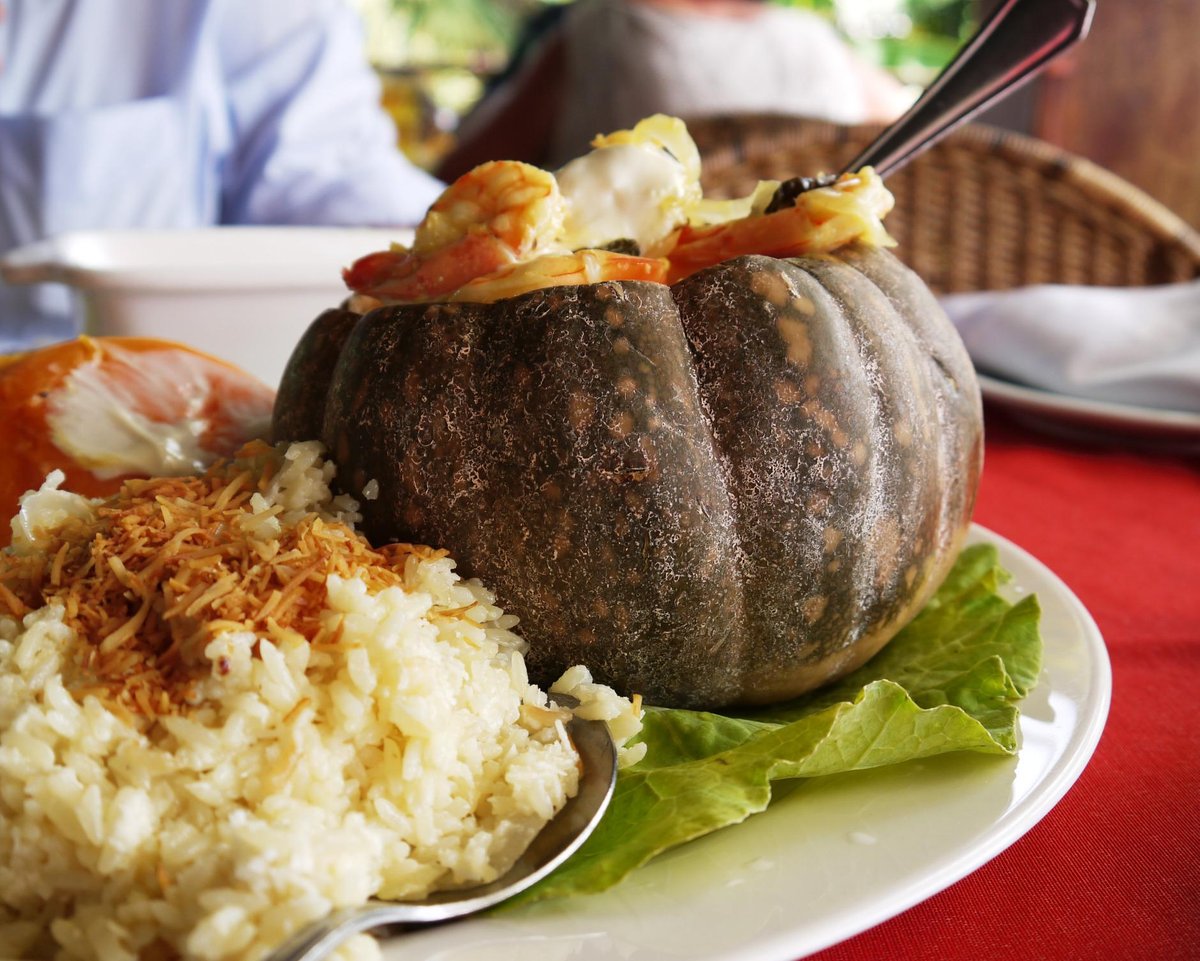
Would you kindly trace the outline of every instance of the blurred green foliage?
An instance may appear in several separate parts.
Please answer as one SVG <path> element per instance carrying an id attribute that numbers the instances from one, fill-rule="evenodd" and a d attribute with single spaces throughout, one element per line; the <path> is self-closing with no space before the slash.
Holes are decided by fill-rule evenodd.
<path id="1" fill-rule="evenodd" d="M 395 19 L 397 28 L 406 32 L 410 52 L 405 65 L 471 66 L 485 73 L 501 67 L 519 38 L 524 22 L 544 7 L 558 5 L 570 0 L 382 0 Z M 359 6 L 380 6 L 379 0 L 359 0 Z"/>
<path id="2" fill-rule="evenodd" d="M 772 0 L 781 4 L 810 10 L 830 19 L 860 54 L 893 72 L 906 83 L 924 85 L 949 61 L 963 41 L 970 35 L 978 20 L 979 0 Z"/>

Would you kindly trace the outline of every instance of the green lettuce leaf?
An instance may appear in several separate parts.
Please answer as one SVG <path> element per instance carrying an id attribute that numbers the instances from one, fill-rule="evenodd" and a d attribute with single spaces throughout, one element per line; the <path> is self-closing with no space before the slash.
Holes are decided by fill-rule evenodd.
<path id="1" fill-rule="evenodd" d="M 663 851 L 763 811 L 771 800 L 773 782 L 860 770 L 961 750 L 1006 755 L 1016 752 L 1017 703 L 1035 685 L 1041 658 L 1037 600 L 1031 595 L 1012 605 L 996 592 L 1006 578 L 994 546 L 982 544 L 964 550 L 940 589 L 919 615 L 870 662 L 831 687 L 768 709 L 734 715 L 649 708 L 641 738 L 649 746 L 645 760 L 620 774 L 611 806 L 594 834 L 565 866 L 510 904 L 605 890 Z"/>

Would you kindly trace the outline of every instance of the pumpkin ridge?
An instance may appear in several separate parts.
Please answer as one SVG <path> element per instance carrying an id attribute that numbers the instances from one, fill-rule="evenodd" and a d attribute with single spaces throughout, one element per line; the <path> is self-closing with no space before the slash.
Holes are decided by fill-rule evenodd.
<path id="1" fill-rule="evenodd" d="M 831 505 L 856 503 L 859 495 L 848 449 L 850 427 L 843 417 L 855 418 L 858 404 L 838 399 L 845 394 L 860 398 L 866 383 L 841 381 L 857 377 L 854 363 L 839 373 L 839 360 L 852 345 L 841 343 L 843 325 L 828 321 L 843 309 L 811 277 L 779 260 L 756 255 L 725 261 L 680 283 L 681 316 L 701 369 L 702 392 L 721 419 L 713 434 L 722 459 L 729 468 L 741 535 L 743 581 L 746 585 L 747 627 L 756 662 L 744 665 L 743 702 L 774 700 L 777 691 L 809 673 L 817 676 L 857 641 L 853 623 L 836 626 L 848 606 L 845 574 L 825 569 L 853 563 L 841 527 L 829 527 L 826 517 Z M 784 564 L 791 576 L 779 573 Z"/>
<path id="2" fill-rule="evenodd" d="M 942 466 L 965 471 L 964 482 L 953 487 L 944 505 L 945 526 L 950 529 L 966 527 L 972 516 L 979 478 L 983 463 L 982 401 L 973 365 L 964 345 L 933 294 L 921 281 L 917 274 L 894 257 L 883 256 L 874 248 L 854 244 L 845 251 L 848 262 L 880 289 L 892 304 L 903 311 L 905 301 L 911 305 L 905 314 L 923 353 L 943 374 L 942 382 L 946 389 L 939 397 L 938 419 L 941 431 L 948 438 L 941 449 L 961 453 L 961 463 Z M 968 444 L 970 450 L 958 450 Z"/>
<path id="3" fill-rule="evenodd" d="M 697 348 L 684 320 L 684 314 L 689 301 L 685 293 L 694 285 L 686 285 L 686 281 L 679 281 L 668 287 L 676 310 L 676 319 L 686 347 L 688 385 L 694 398 L 707 444 L 716 461 L 721 487 L 718 497 L 727 507 L 733 528 L 731 567 L 733 580 L 724 586 L 727 600 L 726 609 L 736 632 L 745 635 L 747 618 L 745 533 L 742 513 L 738 508 L 737 489 L 732 481 L 733 469 L 727 452 L 719 441 L 714 424 L 714 415 L 708 394 L 702 389 L 699 381 Z M 707 274 L 713 268 L 707 268 L 691 277 Z M 729 642 L 727 637 L 722 646 Z"/>
<path id="4" fill-rule="evenodd" d="M 363 316 L 342 308 L 331 308 L 321 313 L 305 330 L 292 352 L 277 391 L 271 426 L 271 440 L 275 443 L 321 439 L 329 394 L 344 347 Z"/>
<path id="5" fill-rule="evenodd" d="M 952 342 L 930 343 L 924 321 L 941 313 L 931 294 L 924 310 L 912 311 L 880 284 L 879 274 L 867 270 L 873 251 L 848 251 L 845 258 L 831 255 L 796 261 L 796 265 L 842 301 L 847 317 L 857 321 L 859 330 L 869 337 L 889 331 L 910 341 L 903 350 L 885 338 L 876 343 L 856 336 L 862 354 L 878 365 L 914 357 L 919 364 L 905 366 L 918 381 L 910 392 L 871 392 L 879 409 L 876 421 L 879 439 L 888 442 L 889 452 L 902 458 L 897 468 L 906 473 L 895 486 L 897 496 L 908 499 L 894 511 L 903 531 L 909 518 L 924 518 L 924 523 L 896 543 L 880 545 L 880 552 L 897 552 L 899 556 L 937 558 L 941 563 L 917 565 L 909 583 L 894 585 L 896 603 L 886 602 L 886 593 L 877 598 L 879 642 L 864 642 L 864 648 L 879 647 L 931 597 L 958 552 L 969 516 L 944 496 L 944 485 L 936 480 L 956 468 L 948 462 L 948 452 L 958 452 L 957 439 L 946 433 L 945 398 L 956 391 L 961 378 L 954 373 L 952 359 L 942 357 L 938 348 Z M 927 438 L 913 438 L 898 447 L 895 442 L 903 421 L 886 410 L 887 405 L 933 395 L 941 429 Z M 897 382 L 894 371 L 886 377 L 887 384 Z M 888 472 L 890 465 L 880 462 L 879 471 Z M 914 481 L 924 478 L 928 491 Z M 913 422 L 920 420 L 920 410 L 913 412 Z M 910 452 L 906 469 L 902 451 Z M 885 485 L 875 485 L 877 491 L 886 491 Z M 926 457 L 934 462 L 931 469 L 925 462 Z M 886 556 L 875 558 L 887 565 Z"/>

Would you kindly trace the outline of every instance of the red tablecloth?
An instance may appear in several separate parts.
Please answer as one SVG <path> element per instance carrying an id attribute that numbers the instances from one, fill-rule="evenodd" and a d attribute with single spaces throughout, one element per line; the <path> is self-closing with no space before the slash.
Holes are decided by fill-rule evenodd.
<path id="1" fill-rule="evenodd" d="M 1096 959 L 1200 959 L 1200 457 L 1139 454 L 1117 447 L 1072 445 L 1045 438 L 1007 421 L 1000 411 L 987 410 L 986 461 L 975 520 L 1019 544 L 1057 573 L 1090 610 L 1106 640 L 1113 670 L 1113 699 L 1105 732 L 1087 770 L 1058 806 L 1015 845 L 958 884 L 890 921 L 815 956 L 818 961 L 1000 961 Z"/>

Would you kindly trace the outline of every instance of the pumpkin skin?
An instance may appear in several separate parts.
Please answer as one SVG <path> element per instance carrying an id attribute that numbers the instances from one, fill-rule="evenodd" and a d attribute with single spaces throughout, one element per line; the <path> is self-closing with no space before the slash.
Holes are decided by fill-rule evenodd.
<path id="1" fill-rule="evenodd" d="M 532 679 L 547 684 L 571 664 L 585 664 L 597 679 L 660 705 L 709 708 L 777 702 L 818 687 L 863 664 L 911 619 L 941 582 L 966 535 L 981 465 L 982 419 L 974 370 L 954 329 L 920 280 L 885 250 L 851 247 L 837 253 L 786 261 L 750 255 L 705 269 L 671 287 L 638 281 L 552 288 L 493 304 L 437 304 L 379 308 L 361 317 L 329 310 L 306 332 L 280 385 L 274 425 L 275 440 L 319 438 L 332 450 L 343 487 L 362 501 L 363 529 L 374 541 L 416 541 L 448 548 L 464 575 L 480 577 L 519 619 Z M 363 487 L 376 480 L 378 498 L 362 499 Z"/>

